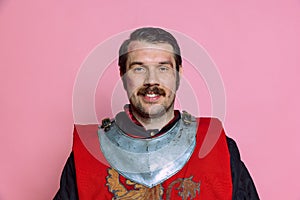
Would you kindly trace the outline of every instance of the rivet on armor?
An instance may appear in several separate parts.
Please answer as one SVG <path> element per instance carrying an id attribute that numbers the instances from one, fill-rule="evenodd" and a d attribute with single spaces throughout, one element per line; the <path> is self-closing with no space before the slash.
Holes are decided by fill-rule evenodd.
<path id="1" fill-rule="evenodd" d="M 102 120 L 102 123 L 101 128 L 105 129 L 103 130 L 105 131 L 109 131 L 112 124 L 112 121 L 108 118 L 106 118 Z"/>
<path id="2" fill-rule="evenodd" d="M 185 125 L 187 125 L 191 124 L 192 120 L 192 118 L 191 114 L 187 113 L 189 112 L 183 111 L 182 114 L 182 119 Z"/>

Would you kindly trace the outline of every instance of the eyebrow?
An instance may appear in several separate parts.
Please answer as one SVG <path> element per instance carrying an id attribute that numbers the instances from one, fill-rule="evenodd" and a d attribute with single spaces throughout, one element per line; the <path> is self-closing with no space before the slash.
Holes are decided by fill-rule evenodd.
<path id="1" fill-rule="evenodd" d="M 143 62 L 133 62 L 129 64 L 129 68 L 130 68 L 134 65 L 143 65 Z"/>
<path id="2" fill-rule="evenodd" d="M 173 63 L 169 61 L 165 61 L 163 62 L 159 62 L 160 65 L 167 65 L 165 64 L 170 65 L 172 66 L 170 67 L 173 67 Z"/>
<path id="3" fill-rule="evenodd" d="M 133 62 L 129 64 L 129 68 L 130 68 L 135 65 L 145 65 L 143 64 L 145 63 L 136 61 L 134 62 Z M 173 63 L 169 61 L 165 61 L 157 63 L 160 65 L 167 65 L 165 64 L 170 65 L 172 66 L 170 67 L 173 67 Z"/>

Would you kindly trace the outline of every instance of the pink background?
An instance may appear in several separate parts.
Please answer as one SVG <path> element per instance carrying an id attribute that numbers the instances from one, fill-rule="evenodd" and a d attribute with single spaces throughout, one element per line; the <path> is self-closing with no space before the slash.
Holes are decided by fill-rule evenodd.
<path id="1" fill-rule="evenodd" d="M 237 140 L 242 157 L 254 179 L 261 199 L 300 199 L 300 165 L 299 104 L 300 98 L 297 78 L 300 72 L 300 0 L 276 1 L 272 0 L 222 1 L 213 0 L 208 2 L 200 1 L 161 1 L 157 0 L 147 1 L 128 0 L 120 1 L 40 1 L 36 0 L 24 1 L 15 1 L 1 0 L 0 5 L 0 95 L 1 124 L 0 143 L 0 200 L 29 199 L 52 199 L 58 188 L 62 168 L 71 150 L 73 121 L 72 110 L 72 93 L 75 80 L 81 64 L 91 50 L 98 44 L 114 34 L 141 26 L 160 26 L 179 31 L 188 35 L 204 46 L 218 67 L 223 79 L 227 96 L 226 117 L 224 123 L 227 134 Z"/>

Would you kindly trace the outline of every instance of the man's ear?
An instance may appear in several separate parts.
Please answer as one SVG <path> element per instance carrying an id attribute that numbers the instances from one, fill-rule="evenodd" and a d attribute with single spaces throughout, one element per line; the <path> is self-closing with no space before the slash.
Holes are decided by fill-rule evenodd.
<path id="1" fill-rule="evenodd" d="M 179 76 L 181 77 L 183 73 L 183 70 L 182 65 L 179 65 Z"/>
<path id="2" fill-rule="evenodd" d="M 178 72 L 177 70 L 176 84 L 176 90 L 178 90 L 180 84 L 180 80 L 183 72 L 182 65 L 179 65 Z"/>
<path id="3" fill-rule="evenodd" d="M 127 90 L 127 86 L 125 85 L 127 85 L 126 81 L 126 77 L 125 79 L 126 75 L 125 76 L 126 73 L 125 74 L 120 70 L 119 69 L 120 73 L 120 77 L 122 81 L 123 85 L 123 87 L 126 91 Z"/>

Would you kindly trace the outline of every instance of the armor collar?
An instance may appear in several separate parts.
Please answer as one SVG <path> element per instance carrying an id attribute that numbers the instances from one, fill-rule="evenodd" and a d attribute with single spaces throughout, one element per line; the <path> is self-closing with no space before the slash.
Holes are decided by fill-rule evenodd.
<path id="1" fill-rule="evenodd" d="M 98 130 L 98 134 L 100 142 L 100 146 L 104 156 L 110 165 L 122 175 L 126 178 L 130 180 L 148 187 L 152 187 L 166 180 L 182 169 L 189 159 L 195 147 L 196 142 L 195 138 L 197 125 L 195 118 L 184 112 L 183 112 L 181 120 L 178 120 L 174 126 L 165 133 L 157 137 L 143 139 L 130 137 L 119 127 L 117 123 L 112 123 L 108 131 L 101 129 Z"/>
<path id="2" fill-rule="evenodd" d="M 149 138 L 154 136 L 155 134 L 155 137 L 161 135 L 167 131 L 176 124 L 177 121 L 180 120 L 181 116 L 179 111 L 178 110 L 174 110 L 174 118 L 166 125 L 160 130 L 156 129 L 146 130 L 145 129 L 137 120 L 133 115 L 130 109 L 130 108 L 129 104 L 123 109 L 126 111 L 118 113 L 115 118 L 115 122 L 121 130 L 131 137 L 144 138 Z"/>

